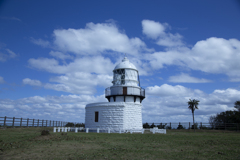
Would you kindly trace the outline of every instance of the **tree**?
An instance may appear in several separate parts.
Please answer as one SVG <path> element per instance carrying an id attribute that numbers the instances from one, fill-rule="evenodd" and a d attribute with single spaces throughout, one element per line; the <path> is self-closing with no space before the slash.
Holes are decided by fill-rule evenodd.
<path id="1" fill-rule="evenodd" d="M 67 127 L 74 127 L 74 123 L 69 122 L 64 126 Z"/>
<path id="2" fill-rule="evenodd" d="M 216 128 L 215 127 L 216 121 L 215 122 L 216 116 L 211 115 L 208 120 L 209 120 L 209 123 L 212 129 Z"/>
<path id="3" fill-rule="evenodd" d="M 188 105 L 188 110 L 189 108 L 192 112 L 193 119 L 194 131 L 195 133 L 195 126 L 194 123 L 195 125 L 194 118 L 194 113 L 195 109 L 198 109 L 199 101 L 199 100 L 192 99 L 194 100 L 189 99 L 188 103 L 187 101 Z"/>
<path id="4" fill-rule="evenodd" d="M 235 104 L 235 108 L 239 110 L 237 111 L 235 110 L 231 111 L 233 110 L 228 110 L 224 112 L 218 113 L 214 116 L 215 115 L 213 115 L 209 117 L 209 122 L 212 127 L 212 128 L 219 129 L 223 129 L 225 128 L 225 124 L 228 123 L 232 123 L 230 124 L 236 123 L 240 123 L 240 101 L 237 101 L 233 104 Z"/>
<path id="5" fill-rule="evenodd" d="M 239 113 L 240 111 L 240 101 L 236 101 L 235 104 L 234 109 L 235 107 L 238 111 Z"/>

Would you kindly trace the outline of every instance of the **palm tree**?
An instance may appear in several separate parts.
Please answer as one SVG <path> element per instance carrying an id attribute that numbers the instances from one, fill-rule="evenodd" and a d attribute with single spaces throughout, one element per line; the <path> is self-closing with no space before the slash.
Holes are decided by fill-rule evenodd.
<path id="1" fill-rule="evenodd" d="M 189 108 L 192 112 L 193 118 L 194 132 L 195 132 L 195 128 L 194 117 L 194 113 L 195 109 L 198 109 L 199 100 L 192 99 L 194 100 L 189 99 L 188 103 L 187 101 L 188 105 L 188 110 Z"/>

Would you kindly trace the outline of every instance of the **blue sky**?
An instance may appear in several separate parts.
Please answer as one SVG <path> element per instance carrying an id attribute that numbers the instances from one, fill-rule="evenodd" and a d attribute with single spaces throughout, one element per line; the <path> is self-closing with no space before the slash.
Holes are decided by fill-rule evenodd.
<path id="1" fill-rule="evenodd" d="M 187 108 L 187 102 L 190 98 L 200 100 L 199 110 L 195 112 L 197 122 L 207 122 L 209 116 L 227 110 L 233 110 L 234 102 L 239 100 L 240 94 L 240 31 L 240 1 L 210 0 L 195 1 L 186 0 L 180 1 L 91 1 L 44 1 L 13 0 L 0 2 L 0 116 L 31 118 L 69 121 L 84 122 L 85 105 L 94 102 L 105 102 L 104 89 L 111 86 L 112 76 L 112 69 L 123 59 L 125 52 L 130 61 L 139 69 L 141 84 L 146 90 L 146 98 L 143 102 L 143 122 L 187 122 L 192 121 L 192 114 Z"/>

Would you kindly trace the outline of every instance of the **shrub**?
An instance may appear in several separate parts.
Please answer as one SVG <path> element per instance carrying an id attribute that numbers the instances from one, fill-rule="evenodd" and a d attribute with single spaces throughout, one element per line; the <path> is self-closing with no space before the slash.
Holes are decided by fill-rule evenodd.
<path id="1" fill-rule="evenodd" d="M 164 129 L 166 127 L 167 123 L 164 124 L 160 123 L 160 125 L 157 125 L 158 129 Z"/>
<path id="2" fill-rule="evenodd" d="M 41 133 L 41 135 L 49 135 L 50 134 L 49 130 L 42 130 Z"/>
<path id="3" fill-rule="evenodd" d="M 178 129 L 184 129 L 184 127 L 183 126 L 179 124 L 177 128 Z"/>
<path id="4" fill-rule="evenodd" d="M 150 128 L 149 124 L 148 123 L 144 123 L 146 124 L 143 124 L 143 128 Z"/>

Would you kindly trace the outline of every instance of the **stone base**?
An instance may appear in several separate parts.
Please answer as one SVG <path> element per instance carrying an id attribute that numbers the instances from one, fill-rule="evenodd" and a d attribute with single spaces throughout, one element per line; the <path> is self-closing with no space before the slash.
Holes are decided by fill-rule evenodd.
<path id="1" fill-rule="evenodd" d="M 95 129 L 99 128 L 101 130 L 106 130 L 110 127 L 111 132 L 119 132 L 119 129 L 123 130 L 123 132 L 125 131 L 140 129 L 138 130 L 142 129 L 142 104 L 140 103 L 128 102 L 106 102 L 102 103 L 94 103 L 86 105 L 85 110 L 85 128 Z M 98 121 L 99 122 L 95 122 L 95 112 L 99 112 Z"/>

